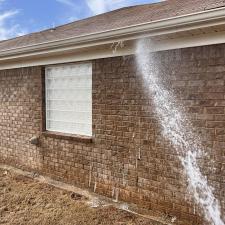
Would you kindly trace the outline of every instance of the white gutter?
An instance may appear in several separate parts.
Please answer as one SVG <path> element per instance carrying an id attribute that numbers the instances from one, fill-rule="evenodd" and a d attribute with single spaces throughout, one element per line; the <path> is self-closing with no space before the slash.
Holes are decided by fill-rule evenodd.
<path id="1" fill-rule="evenodd" d="M 189 30 L 207 27 L 218 25 L 225 24 L 225 7 L 221 7 L 223 8 L 218 8 L 201 12 L 180 16 L 156 21 L 134 25 L 102 32 L 95 33 L 68 38 L 61 40 L 51 41 L 39 44 L 30 45 L 25 47 L 19 47 L 0 51 L 0 61 L 12 59 L 17 59 L 39 54 L 43 55 L 51 53 L 70 51 L 73 49 L 90 47 L 114 42 L 120 40 L 131 40 L 136 39 L 140 37 L 147 36 L 153 36 L 169 34 L 176 32 L 186 31 Z"/>

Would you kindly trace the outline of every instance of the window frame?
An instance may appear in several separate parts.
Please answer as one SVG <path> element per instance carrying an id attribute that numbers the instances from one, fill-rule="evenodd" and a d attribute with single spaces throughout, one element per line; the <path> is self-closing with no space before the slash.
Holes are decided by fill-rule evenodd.
<path id="1" fill-rule="evenodd" d="M 51 131 L 47 130 L 46 123 L 47 116 L 46 113 L 46 68 L 51 66 L 53 67 L 70 65 L 79 64 L 86 64 L 91 63 L 92 65 L 92 87 L 91 91 L 92 99 L 93 101 L 93 66 L 92 62 L 88 61 L 84 61 L 86 62 L 72 63 L 63 63 L 51 65 L 46 66 L 42 67 L 41 76 L 41 81 L 42 85 L 41 86 L 42 105 L 41 126 L 41 132 L 43 136 L 50 137 L 58 139 L 71 140 L 78 141 L 86 143 L 92 143 L 93 141 L 93 102 L 91 101 L 92 106 L 91 104 L 92 122 L 91 127 L 92 131 L 92 135 L 91 136 L 85 135 L 81 135 L 77 134 L 67 133 L 55 131 Z"/>

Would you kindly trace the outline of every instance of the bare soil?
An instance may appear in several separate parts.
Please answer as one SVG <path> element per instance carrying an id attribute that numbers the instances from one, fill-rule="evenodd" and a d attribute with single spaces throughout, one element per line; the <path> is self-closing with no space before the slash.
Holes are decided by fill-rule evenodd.
<path id="1" fill-rule="evenodd" d="M 32 179 L 7 171 L 0 170 L 0 224 L 11 225 L 80 225 L 154 225 L 160 225 L 160 223 L 152 221 L 149 219 L 143 218 L 127 212 L 117 209 L 111 206 L 109 207 L 104 207 L 92 208 L 87 204 L 87 200 L 83 197 L 76 194 L 61 190 L 46 184 L 40 183 Z"/>

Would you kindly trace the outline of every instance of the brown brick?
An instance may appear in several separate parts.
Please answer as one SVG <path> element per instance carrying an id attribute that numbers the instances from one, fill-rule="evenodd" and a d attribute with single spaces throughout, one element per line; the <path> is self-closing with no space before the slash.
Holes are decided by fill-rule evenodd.
<path id="1" fill-rule="evenodd" d="M 224 107 L 209 107 L 205 108 L 206 113 L 211 114 L 224 114 Z"/>
<path id="2" fill-rule="evenodd" d="M 193 216 L 193 201 L 185 199 L 187 185 L 183 174 L 183 170 L 176 153 L 169 142 L 162 134 L 161 127 L 157 117 L 152 99 L 144 93 L 140 75 L 136 69 L 134 56 L 112 58 L 93 60 L 93 131 L 94 135 L 92 144 L 81 139 L 50 135 L 46 136 L 42 134 L 44 124 L 43 101 L 43 79 L 41 67 L 35 67 L 0 71 L 0 161 L 6 163 L 31 170 L 36 170 L 55 179 L 84 187 L 89 189 L 89 177 L 91 173 L 91 191 L 97 181 L 97 193 L 103 194 L 112 197 L 112 192 L 117 188 L 121 188 L 120 200 L 136 203 L 166 213 L 178 216 L 178 220 L 185 220 L 184 225 L 203 224 L 199 211 Z M 224 58 L 219 58 L 219 64 L 215 67 L 216 60 L 215 56 L 220 54 L 222 48 L 225 53 L 225 44 L 218 47 L 208 46 L 157 53 L 162 60 L 165 71 L 166 87 L 173 89 L 180 104 L 184 106 L 188 117 L 191 118 L 196 133 L 200 136 L 205 148 L 209 149 L 210 156 L 216 161 L 215 165 L 221 165 L 225 157 L 224 149 L 225 143 L 225 117 L 224 113 L 225 101 L 225 74 Z M 222 166 L 216 169 L 216 173 L 207 171 L 210 165 L 202 163 L 202 170 L 209 174 L 209 180 L 215 187 L 215 193 L 220 193 L 222 212 L 225 211 L 225 196 L 222 189 L 225 176 Z M 32 136 L 40 136 L 40 145 L 35 147 L 28 142 Z M 213 50 L 215 52 L 209 56 L 204 54 Z M 170 54 L 174 55 L 171 59 Z M 140 156 L 137 160 L 140 151 Z"/>

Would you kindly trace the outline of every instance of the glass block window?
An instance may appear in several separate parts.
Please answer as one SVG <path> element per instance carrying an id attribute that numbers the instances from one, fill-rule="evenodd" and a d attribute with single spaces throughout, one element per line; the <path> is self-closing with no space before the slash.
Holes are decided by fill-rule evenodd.
<path id="1" fill-rule="evenodd" d="M 92 63 L 82 63 L 80 64 L 72 64 L 52 66 L 46 67 L 45 77 L 46 95 L 46 130 L 64 133 L 81 135 L 92 136 Z"/>

